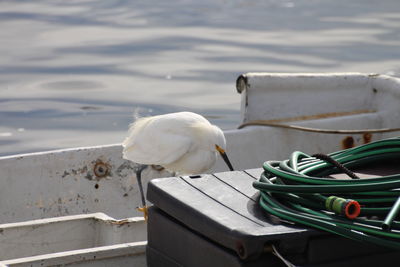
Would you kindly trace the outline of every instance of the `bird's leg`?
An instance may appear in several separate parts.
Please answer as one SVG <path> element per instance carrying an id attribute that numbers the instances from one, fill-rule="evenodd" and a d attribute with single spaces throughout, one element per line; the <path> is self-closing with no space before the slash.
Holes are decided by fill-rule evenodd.
<path id="1" fill-rule="evenodd" d="M 143 188 L 142 183 L 142 179 L 141 181 L 142 175 L 141 177 L 143 170 L 144 170 L 149 166 L 147 165 L 140 165 L 140 166 L 135 172 L 137 179 L 141 197 L 142 205 L 143 205 L 142 207 L 138 207 L 137 210 L 143 212 L 145 220 L 147 221 L 148 215 L 148 206 L 147 208 L 145 197 Z"/>

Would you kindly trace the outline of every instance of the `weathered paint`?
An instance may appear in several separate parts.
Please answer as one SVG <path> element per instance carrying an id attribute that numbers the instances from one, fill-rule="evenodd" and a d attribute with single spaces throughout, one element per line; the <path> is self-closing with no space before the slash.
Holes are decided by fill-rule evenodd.
<path id="1" fill-rule="evenodd" d="M 140 202 L 139 192 L 134 171 L 138 165 L 122 159 L 122 147 L 118 145 L 55 151 L 8 157 L 3 157 L 0 161 L 0 184 L 3 189 L 0 195 L 0 223 L 12 222 L 77 214 L 99 212 L 103 212 L 115 218 L 124 218 L 141 215 L 136 209 Z M 144 171 L 143 179 L 147 181 L 152 177 L 160 177 L 170 175 L 165 171 L 159 171 L 149 168 Z M 107 166 L 107 170 L 101 175 L 95 173 L 97 166 Z"/>

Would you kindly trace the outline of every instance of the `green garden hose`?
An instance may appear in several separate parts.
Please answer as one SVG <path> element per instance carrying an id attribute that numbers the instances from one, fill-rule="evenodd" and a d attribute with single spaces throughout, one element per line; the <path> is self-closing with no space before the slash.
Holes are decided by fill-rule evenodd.
<path id="1" fill-rule="evenodd" d="M 342 173 L 341 169 L 329 162 L 301 152 L 294 152 L 288 160 L 280 161 L 268 161 L 263 164 L 264 171 L 259 180 L 253 183 L 254 187 L 261 191 L 260 204 L 265 211 L 282 219 L 323 230 L 359 241 L 366 241 L 394 249 L 400 249 L 400 221 L 395 219 L 400 208 L 400 174 L 373 178 L 353 179 L 341 179 L 329 178 L 331 174 Z M 389 161 L 400 160 L 400 138 L 391 138 L 336 152 L 328 155 L 332 159 L 348 169 L 352 169 L 373 164 L 384 164 Z"/>

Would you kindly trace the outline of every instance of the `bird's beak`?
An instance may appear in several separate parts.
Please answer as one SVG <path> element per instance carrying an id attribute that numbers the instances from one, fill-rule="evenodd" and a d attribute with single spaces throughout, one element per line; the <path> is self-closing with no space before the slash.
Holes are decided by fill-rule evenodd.
<path id="1" fill-rule="evenodd" d="M 215 144 L 216 149 L 220 154 L 223 159 L 227 165 L 229 167 L 230 171 L 234 171 L 234 170 L 231 163 L 230 162 L 230 161 L 224 149 L 223 150 L 220 146 L 216 145 Z"/>

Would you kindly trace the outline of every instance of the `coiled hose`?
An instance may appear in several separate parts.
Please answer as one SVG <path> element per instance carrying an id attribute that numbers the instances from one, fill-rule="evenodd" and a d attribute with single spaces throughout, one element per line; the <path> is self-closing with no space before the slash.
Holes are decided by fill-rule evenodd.
<path id="1" fill-rule="evenodd" d="M 259 180 L 254 182 L 253 186 L 261 192 L 260 205 L 265 211 L 282 219 L 323 230 L 355 240 L 369 242 L 394 249 L 400 249 L 400 221 L 395 219 L 400 206 L 400 174 L 386 176 L 374 178 L 352 179 L 337 179 L 327 177 L 330 175 L 343 172 L 339 167 L 325 160 L 314 157 L 301 152 L 294 152 L 288 160 L 280 161 L 268 161 L 263 164 L 264 171 Z M 400 160 L 400 138 L 392 138 L 371 143 L 357 147 L 328 154 L 331 159 L 349 169 L 377 163 L 383 163 L 394 160 Z"/>

